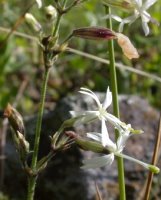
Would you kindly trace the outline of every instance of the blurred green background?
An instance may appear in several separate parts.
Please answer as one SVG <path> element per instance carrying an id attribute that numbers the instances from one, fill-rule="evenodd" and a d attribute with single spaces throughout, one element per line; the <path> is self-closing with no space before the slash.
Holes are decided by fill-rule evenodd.
<path id="1" fill-rule="evenodd" d="M 12 35 L 7 42 L 0 50 L 0 109 L 4 108 L 8 102 L 12 103 L 16 101 L 16 96 L 22 90 L 21 98 L 18 101 L 18 109 L 25 115 L 36 113 L 40 96 L 40 92 L 43 72 L 43 67 L 41 51 L 39 47 L 35 41 L 21 36 Z M 52 108 L 55 102 L 67 95 L 76 92 L 81 86 L 85 86 L 97 91 L 105 91 L 110 82 L 109 67 L 105 64 L 70 53 L 63 53 L 59 58 L 51 71 L 48 88 L 46 108 Z M 128 60 L 122 53 L 120 48 L 115 42 L 116 62 L 124 64 L 129 66 L 161 77 L 161 36 L 160 26 L 149 23 L 151 31 L 149 36 L 145 38 L 141 25 L 141 20 L 137 20 L 132 26 L 125 25 L 124 32 L 131 40 L 140 53 L 140 58 L 137 60 Z M 69 13 L 63 17 L 60 29 L 60 40 L 62 41 L 76 28 L 90 26 L 101 26 L 105 27 L 105 21 L 101 18 L 105 15 L 104 8 L 99 1 L 94 0 L 90 0 L 82 5 L 76 7 Z M 147 98 L 151 104 L 159 108 L 161 107 L 161 101 L 160 83 L 150 78 L 145 77 L 123 70 L 117 70 L 118 80 L 118 86 L 119 94 L 129 94 L 138 95 Z M 0 42 L 4 39 L 7 33 L 2 28 L 11 28 L 27 7 L 32 1 L 11 0 L 13 1 L 0 0 L 0 10 L 1 14 L 0 21 Z M 89 41 L 82 39 L 74 38 L 69 43 L 69 47 L 93 54 L 104 59 L 108 59 L 107 46 L 107 42 L 97 41 Z M 47 35 L 48 35 L 51 28 L 51 23 L 46 19 L 43 8 L 39 10 L 35 4 L 30 11 L 38 20 L 42 24 Z M 153 7 L 149 9 L 150 14 L 158 21 L 161 22 L 161 17 L 160 13 L 161 5 L 161 1 L 158 1 Z M 15 30 L 32 36 L 37 36 L 27 24 L 24 22 Z M 112 9 L 113 12 L 123 17 L 127 17 L 127 13 Z M 118 31 L 118 22 L 113 22 L 113 30 Z M 52 4 L 52 1 L 46 0 L 43 5 Z M 68 3 L 72 2 L 69 0 Z"/>

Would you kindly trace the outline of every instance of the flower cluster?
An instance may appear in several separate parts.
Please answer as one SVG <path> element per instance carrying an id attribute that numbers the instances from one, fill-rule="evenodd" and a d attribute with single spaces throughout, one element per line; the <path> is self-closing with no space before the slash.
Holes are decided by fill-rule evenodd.
<path id="1" fill-rule="evenodd" d="M 110 14 L 105 16 L 104 19 L 106 19 L 110 17 L 114 19 L 119 22 L 120 22 L 119 28 L 119 32 L 122 32 L 123 30 L 124 24 L 128 24 L 130 25 L 134 22 L 139 18 L 141 18 L 142 23 L 142 27 L 145 34 L 146 36 L 150 33 L 148 23 L 150 22 L 158 24 L 158 22 L 154 19 L 151 16 L 147 11 L 157 0 L 147 0 L 144 2 L 141 0 L 121 0 L 123 1 L 118 0 L 114 1 L 108 0 L 104 0 L 104 3 L 110 6 L 118 7 L 122 9 L 122 8 L 127 11 L 130 11 L 134 14 L 128 17 L 123 19 L 116 15 Z"/>
<path id="2" fill-rule="evenodd" d="M 114 156 L 125 158 L 140 164 L 146 168 L 154 172 L 155 173 L 159 173 L 159 169 L 155 166 L 147 164 L 143 162 L 130 157 L 122 153 L 123 150 L 126 142 L 129 137 L 134 134 L 142 133 L 144 131 L 138 130 L 134 130 L 131 126 L 130 124 L 126 124 L 119 119 L 113 115 L 107 112 L 107 108 L 109 107 L 112 102 L 112 95 L 109 88 L 108 86 L 104 102 L 102 104 L 100 101 L 98 97 L 95 93 L 90 90 L 86 88 L 81 88 L 79 92 L 88 96 L 92 97 L 92 99 L 96 102 L 97 106 L 97 110 L 87 111 L 81 112 L 71 111 L 72 116 L 76 119 L 75 122 L 88 123 L 98 119 L 101 121 L 101 133 L 93 132 L 87 133 L 87 138 L 88 138 L 87 142 L 83 141 L 82 139 L 78 137 L 76 138 L 76 142 L 84 149 L 91 150 L 91 149 L 95 152 L 97 152 L 98 146 L 99 148 L 99 152 L 106 150 L 107 154 L 103 156 L 93 158 L 88 160 L 84 160 L 84 165 L 81 167 L 84 169 L 94 168 L 111 165 L 114 160 Z M 110 139 L 107 128 L 106 123 L 111 123 L 114 127 L 114 128 L 118 130 L 119 134 L 118 139 L 117 137 L 116 142 L 114 142 Z M 94 141 L 94 143 L 93 143 L 88 140 Z M 103 145 L 101 149 L 100 145 Z M 94 150 L 94 147 L 96 147 L 96 150 Z"/>

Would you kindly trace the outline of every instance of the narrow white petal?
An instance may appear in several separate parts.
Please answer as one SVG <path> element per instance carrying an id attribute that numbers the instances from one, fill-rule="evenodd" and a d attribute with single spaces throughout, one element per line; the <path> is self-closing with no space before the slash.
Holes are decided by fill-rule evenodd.
<path id="1" fill-rule="evenodd" d="M 122 18 L 119 17 L 119 16 L 111 14 L 105 16 L 101 19 L 107 19 L 111 18 L 119 22 L 122 22 Z"/>
<path id="2" fill-rule="evenodd" d="M 69 111 L 73 118 L 74 117 L 75 117 L 83 115 L 86 116 L 84 115 L 89 115 L 98 116 L 99 112 L 97 111 Z"/>
<path id="3" fill-rule="evenodd" d="M 87 137 L 99 142 L 103 141 L 102 140 L 102 137 L 100 133 L 94 132 L 89 132 L 91 133 L 87 133 Z"/>
<path id="4" fill-rule="evenodd" d="M 129 24 L 127 23 L 131 24 L 132 23 L 137 19 L 138 15 L 135 14 L 133 15 L 123 19 L 122 20 L 119 26 L 119 32 L 123 32 L 124 23 L 125 24 Z"/>
<path id="5" fill-rule="evenodd" d="M 123 124 L 120 120 L 121 119 L 119 119 L 113 115 L 109 113 L 107 113 L 106 116 L 105 116 L 107 121 L 108 121 L 117 128 L 119 128 L 117 129 L 121 128 L 122 123 Z"/>
<path id="6" fill-rule="evenodd" d="M 131 0 L 139 7 L 143 6 L 142 5 L 142 0 Z"/>
<path id="7" fill-rule="evenodd" d="M 102 126 L 101 127 L 102 131 L 101 129 L 102 137 L 102 144 L 103 146 L 107 146 L 109 149 L 110 150 L 112 151 L 116 149 L 116 147 L 115 143 L 113 143 L 111 139 L 110 140 L 108 132 L 105 122 L 105 120 L 102 120 Z"/>
<path id="8" fill-rule="evenodd" d="M 108 145 L 109 137 L 108 131 L 104 120 L 102 120 L 101 123 L 102 123 L 101 127 L 102 139 L 102 145 L 104 146 Z"/>
<path id="9" fill-rule="evenodd" d="M 148 35 L 150 31 L 148 26 L 147 22 L 142 21 L 142 27 L 144 31 L 146 37 Z"/>
<path id="10" fill-rule="evenodd" d="M 40 0 L 36 0 L 37 4 L 38 4 L 38 8 L 41 8 L 42 6 L 42 1 Z"/>
<path id="11" fill-rule="evenodd" d="M 110 106 L 108 105 L 111 105 L 112 101 L 112 92 L 111 94 L 110 90 L 108 86 L 105 99 L 103 103 L 103 108 L 106 109 Z"/>
<path id="12" fill-rule="evenodd" d="M 84 165 L 80 168 L 84 169 L 97 168 L 105 166 L 107 166 L 111 165 L 114 159 L 114 155 L 112 152 L 111 154 L 99 157 L 96 157 L 88 160 L 84 160 L 83 163 Z"/>
<path id="13" fill-rule="evenodd" d="M 127 140 L 130 136 L 130 135 L 121 134 L 117 140 L 117 147 L 119 152 L 122 152 L 123 148 L 124 150 L 125 144 Z"/>
<path id="14" fill-rule="evenodd" d="M 99 107 L 101 104 L 96 94 L 94 93 L 90 90 L 86 88 L 80 88 L 82 89 L 78 92 L 80 93 L 91 96 L 96 102 Z"/>
<path id="15" fill-rule="evenodd" d="M 157 0 L 148 0 L 143 4 L 142 9 L 145 10 L 149 9 Z"/>

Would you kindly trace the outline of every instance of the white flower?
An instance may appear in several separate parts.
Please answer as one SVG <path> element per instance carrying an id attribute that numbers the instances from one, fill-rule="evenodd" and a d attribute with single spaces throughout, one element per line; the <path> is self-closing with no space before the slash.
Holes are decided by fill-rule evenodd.
<path id="1" fill-rule="evenodd" d="M 84 169 L 97 168 L 105 166 L 110 166 L 114 160 L 114 158 L 115 156 L 130 160 L 131 161 L 132 161 L 139 164 L 145 168 L 156 174 L 160 172 L 160 170 L 157 166 L 148 164 L 136 159 L 122 153 L 123 150 L 125 146 L 126 141 L 131 135 L 131 125 L 129 124 L 125 126 L 121 129 L 119 130 L 119 134 L 120 134 L 117 140 L 116 145 L 109 137 L 108 132 L 105 124 L 103 124 L 102 127 L 102 134 L 98 133 L 87 133 L 87 137 L 91 138 L 91 139 L 96 141 L 102 143 L 102 137 L 103 131 L 106 136 L 106 138 L 104 138 L 105 147 L 107 148 L 109 152 L 111 152 L 110 154 L 97 157 L 91 159 L 85 160 L 83 162 L 84 165 L 80 168 Z"/>
<path id="2" fill-rule="evenodd" d="M 107 148 L 111 153 L 110 154 L 99 157 L 97 157 L 87 160 L 83 161 L 84 166 L 83 164 L 82 168 L 84 169 L 95 168 L 106 166 L 107 166 L 111 165 L 114 160 L 114 157 L 115 155 L 119 156 L 123 155 L 121 153 L 123 150 L 124 149 L 126 140 L 130 137 L 130 135 L 131 125 L 127 125 L 125 130 L 121 129 L 119 130 L 120 134 L 120 135 L 117 140 L 116 145 L 109 137 L 109 136 L 105 122 L 103 120 L 102 129 L 101 133 L 87 133 L 87 137 L 88 137 L 98 142 L 101 142 L 102 144 L 102 139 L 104 140 L 103 142 Z M 102 135 L 104 135 L 104 138 L 102 138 Z"/>
<path id="3" fill-rule="evenodd" d="M 98 109 L 95 111 L 89 111 L 79 112 L 71 111 L 70 113 L 75 117 L 83 115 L 80 121 L 83 123 L 87 123 L 97 119 L 100 119 L 102 122 L 102 126 L 104 126 L 105 122 L 105 121 L 109 121 L 112 124 L 118 129 L 120 129 L 123 123 L 117 118 L 111 114 L 106 111 L 106 110 L 110 105 L 112 102 L 112 95 L 108 86 L 105 99 L 103 103 L 102 104 L 95 93 L 94 93 L 90 90 L 86 88 L 81 88 L 80 93 L 87 95 L 93 98 L 95 101 L 97 105 Z M 106 137 L 105 133 L 106 132 L 102 131 L 102 143 L 104 147 L 105 145 L 104 138 Z"/>
<path id="4" fill-rule="evenodd" d="M 119 22 L 120 22 L 119 31 L 120 33 L 121 31 L 122 33 L 124 24 L 131 24 L 137 19 L 140 17 L 142 21 L 142 27 L 146 36 L 150 33 L 149 32 L 148 22 L 157 23 L 151 16 L 147 11 L 157 0 L 147 0 L 144 2 L 141 0 L 129 0 L 128 2 L 132 4 L 134 14 L 128 17 L 123 19 L 118 16 L 110 14 L 105 16 L 104 19 L 106 19 L 110 17 L 114 19 Z"/>
<path id="5" fill-rule="evenodd" d="M 40 0 L 36 0 L 37 5 L 38 3 L 38 8 L 41 8 L 42 6 L 42 1 Z"/>

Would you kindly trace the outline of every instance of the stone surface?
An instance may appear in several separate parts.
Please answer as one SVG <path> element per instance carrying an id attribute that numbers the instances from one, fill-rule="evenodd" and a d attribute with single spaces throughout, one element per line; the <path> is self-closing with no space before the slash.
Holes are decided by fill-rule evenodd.
<path id="1" fill-rule="evenodd" d="M 116 160 L 111 167 L 98 168 L 100 169 L 81 170 L 80 167 L 83 159 L 85 159 L 96 156 L 100 156 L 91 152 L 87 152 L 80 150 L 74 145 L 72 148 L 64 152 L 57 154 L 49 164 L 46 170 L 40 174 L 36 192 L 36 200 L 47 200 L 51 199 L 60 200 L 92 200 L 96 199 L 95 194 L 96 196 L 95 182 L 97 183 L 102 195 L 103 199 L 114 200 L 118 199 L 119 195 L 117 180 Z M 120 96 L 120 106 L 121 120 L 131 124 L 134 129 L 144 129 L 144 134 L 133 136 L 128 140 L 124 153 L 131 156 L 146 162 L 150 162 L 157 132 L 159 117 L 159 113 L 149 105 L 147 101 L 135 96 Z M 64 120 L 70 117 L 69 110 L 75 110 L 79 111 L 86 110 L 95 110 L 95 104 L 91 98 L 80 95 L 63 98 L 60 102 L 59 102 L 54 110 L 46 113 L 43 120 L 42 137 L 40 151 L 40 157 L 46 154 L 50 148 L 50 143 L 49 136 L 56 131 Z M 7 186 L 6 192 L 10 188 L 9 193 L 10 191 L 11 196 L 16 196 L 20 199 L 23 199 L 26 183 L 26 178 L 20 168 L 16 154 L 11 141 L 8 140 L 6 151 L 7 156 L 5 185 Z M 132 200 L 139 199 L 139 195 L 143 189 L 146 177 L 148 173 L 144 168 L 134 163 L 125 160 L 125 174 L 127 193 L 127 199 Z M 93 123 L 88 125 L 76 127 L 76 132 L 80 134 L 84 134 L 88 131 L 100 131 L 100 123 Z M 26 122 L 27 132 L 28 137 L 31 141 L 33 139 L 36 119 L 34 117 Z M 114 135 L 111 126 L 109 129 L 110 137 Z M 104 94 L 98 94 L 101 99 L 104 99 Z M 19 193 L 15 192 L 19 187 Z M 161 167 L 161 163 L 159 163 L 158 167 Z M 111 112 L 111 107 L 108 111 Z"/>

